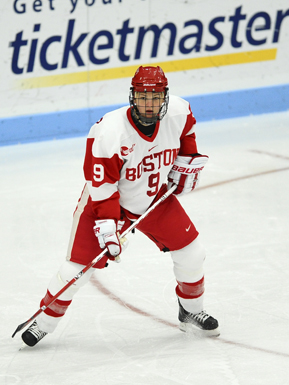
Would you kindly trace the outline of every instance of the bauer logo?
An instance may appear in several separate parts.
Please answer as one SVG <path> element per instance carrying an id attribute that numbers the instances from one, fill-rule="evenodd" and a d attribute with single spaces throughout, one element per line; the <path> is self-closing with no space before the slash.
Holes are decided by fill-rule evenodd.
<path id="1" fill-rule="evenodd" d="M 180 167 L 176 165 L 175 164 L 172 168 L 172 170 L 178 172 L 182 174 L 187 174 L 185 175 L 194 174 L 200 172 L 202 169 L 203 171 L 204 166 L 199 168 L 192 168 Z"/>

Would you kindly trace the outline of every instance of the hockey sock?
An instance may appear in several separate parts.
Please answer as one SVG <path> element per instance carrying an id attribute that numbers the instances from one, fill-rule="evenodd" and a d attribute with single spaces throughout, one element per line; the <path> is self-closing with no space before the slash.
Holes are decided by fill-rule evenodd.
<path id="1" fill-rule="evenodd" d="M 52 317 L 62 317 L 65 313 L 69 305 L 71 304 L 72 300 L 66 301 L 56 299 L 55 302 L 46 309 L 45 309 L 44 313 Z M 47 305 L 53 297 L 53 295 L 47 290 L 45 297 L 41 300 L 40 307 L 44 306 L 48 306 Z"/>

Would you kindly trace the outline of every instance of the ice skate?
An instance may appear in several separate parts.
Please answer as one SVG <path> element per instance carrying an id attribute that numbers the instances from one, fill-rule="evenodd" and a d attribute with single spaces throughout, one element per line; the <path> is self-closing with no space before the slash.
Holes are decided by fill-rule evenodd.
<path id="1" fill-rule="evenodd" d="M 22 339 L 25 344 L 31 347 L 35 346 L 41 339 L 45 337 L 47 333 L 40 330 L 38 326 L 36 319 L 32 324 L 22 335 Z"/>
<path id="2" fill-rule="evenodd" d="M 178 317 L 180 322 L 179 329 L 184 332 L 190 331 L 194 329 L 198 329 L 203 331 L 205 336 L 219 336 L 220 332 L 219 328 L 218 321 L 204 311 L 199 312 L 201 313 L 194 314 L 187 312 L 182 306 L 178 299 L 179 307 L 179 315 Z"/>

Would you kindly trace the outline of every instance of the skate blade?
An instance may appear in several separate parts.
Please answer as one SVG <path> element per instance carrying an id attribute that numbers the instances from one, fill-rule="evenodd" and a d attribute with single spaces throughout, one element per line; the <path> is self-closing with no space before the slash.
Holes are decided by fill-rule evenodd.
<path id="1" fill-rule="evenodd" d="M 197 336 L 206 337 L 217 337 L 220 335 L 220 331 L 219 327 L 215 329 L 211 330 L 207 330 L 201 329 L 194 325 L 190 323 L 186 323 L 180 322 L 179 327 L 179 328 L 182 332 L 189 333 L 193 333 L 199 335 Z"/>
<path id="2" fill-rule="evenodd" d="M 25 349 L 25 348 L 29 346 L 23 342 L 22 343 L 22 344 L 20 348 L 19 347 L 19 351 L 21 351 Z"/>

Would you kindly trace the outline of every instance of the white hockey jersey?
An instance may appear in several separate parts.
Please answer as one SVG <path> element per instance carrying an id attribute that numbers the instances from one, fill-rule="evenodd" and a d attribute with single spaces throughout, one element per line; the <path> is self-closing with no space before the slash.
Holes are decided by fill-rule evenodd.
<path id="1" fill-rule="evenodd" d="M 153 136 L 149 137 L 143 134 L 135 125 L 131 116 L 131 111 L 129 107 L 123 107 L 107 114 L 98 122 L 92 126 L 87 139 L 87 145 L 84 166 L 84 174 L 89 191 L 93 210 L 97 218 L 105 219 L 112 218 L 117 220 L 120 216 L 120 207 L 133 214 L 140 215 L 144 213 L 150 205 L 159 191 L 163 183 L 166 183 L 168 174 L 178 154 L 185 155 L 197 153 L 194 129 L 195 121 L 188 102 L 176 96 L 170 96 L 169 107 L 166 115 L 156 126 Z"/>

